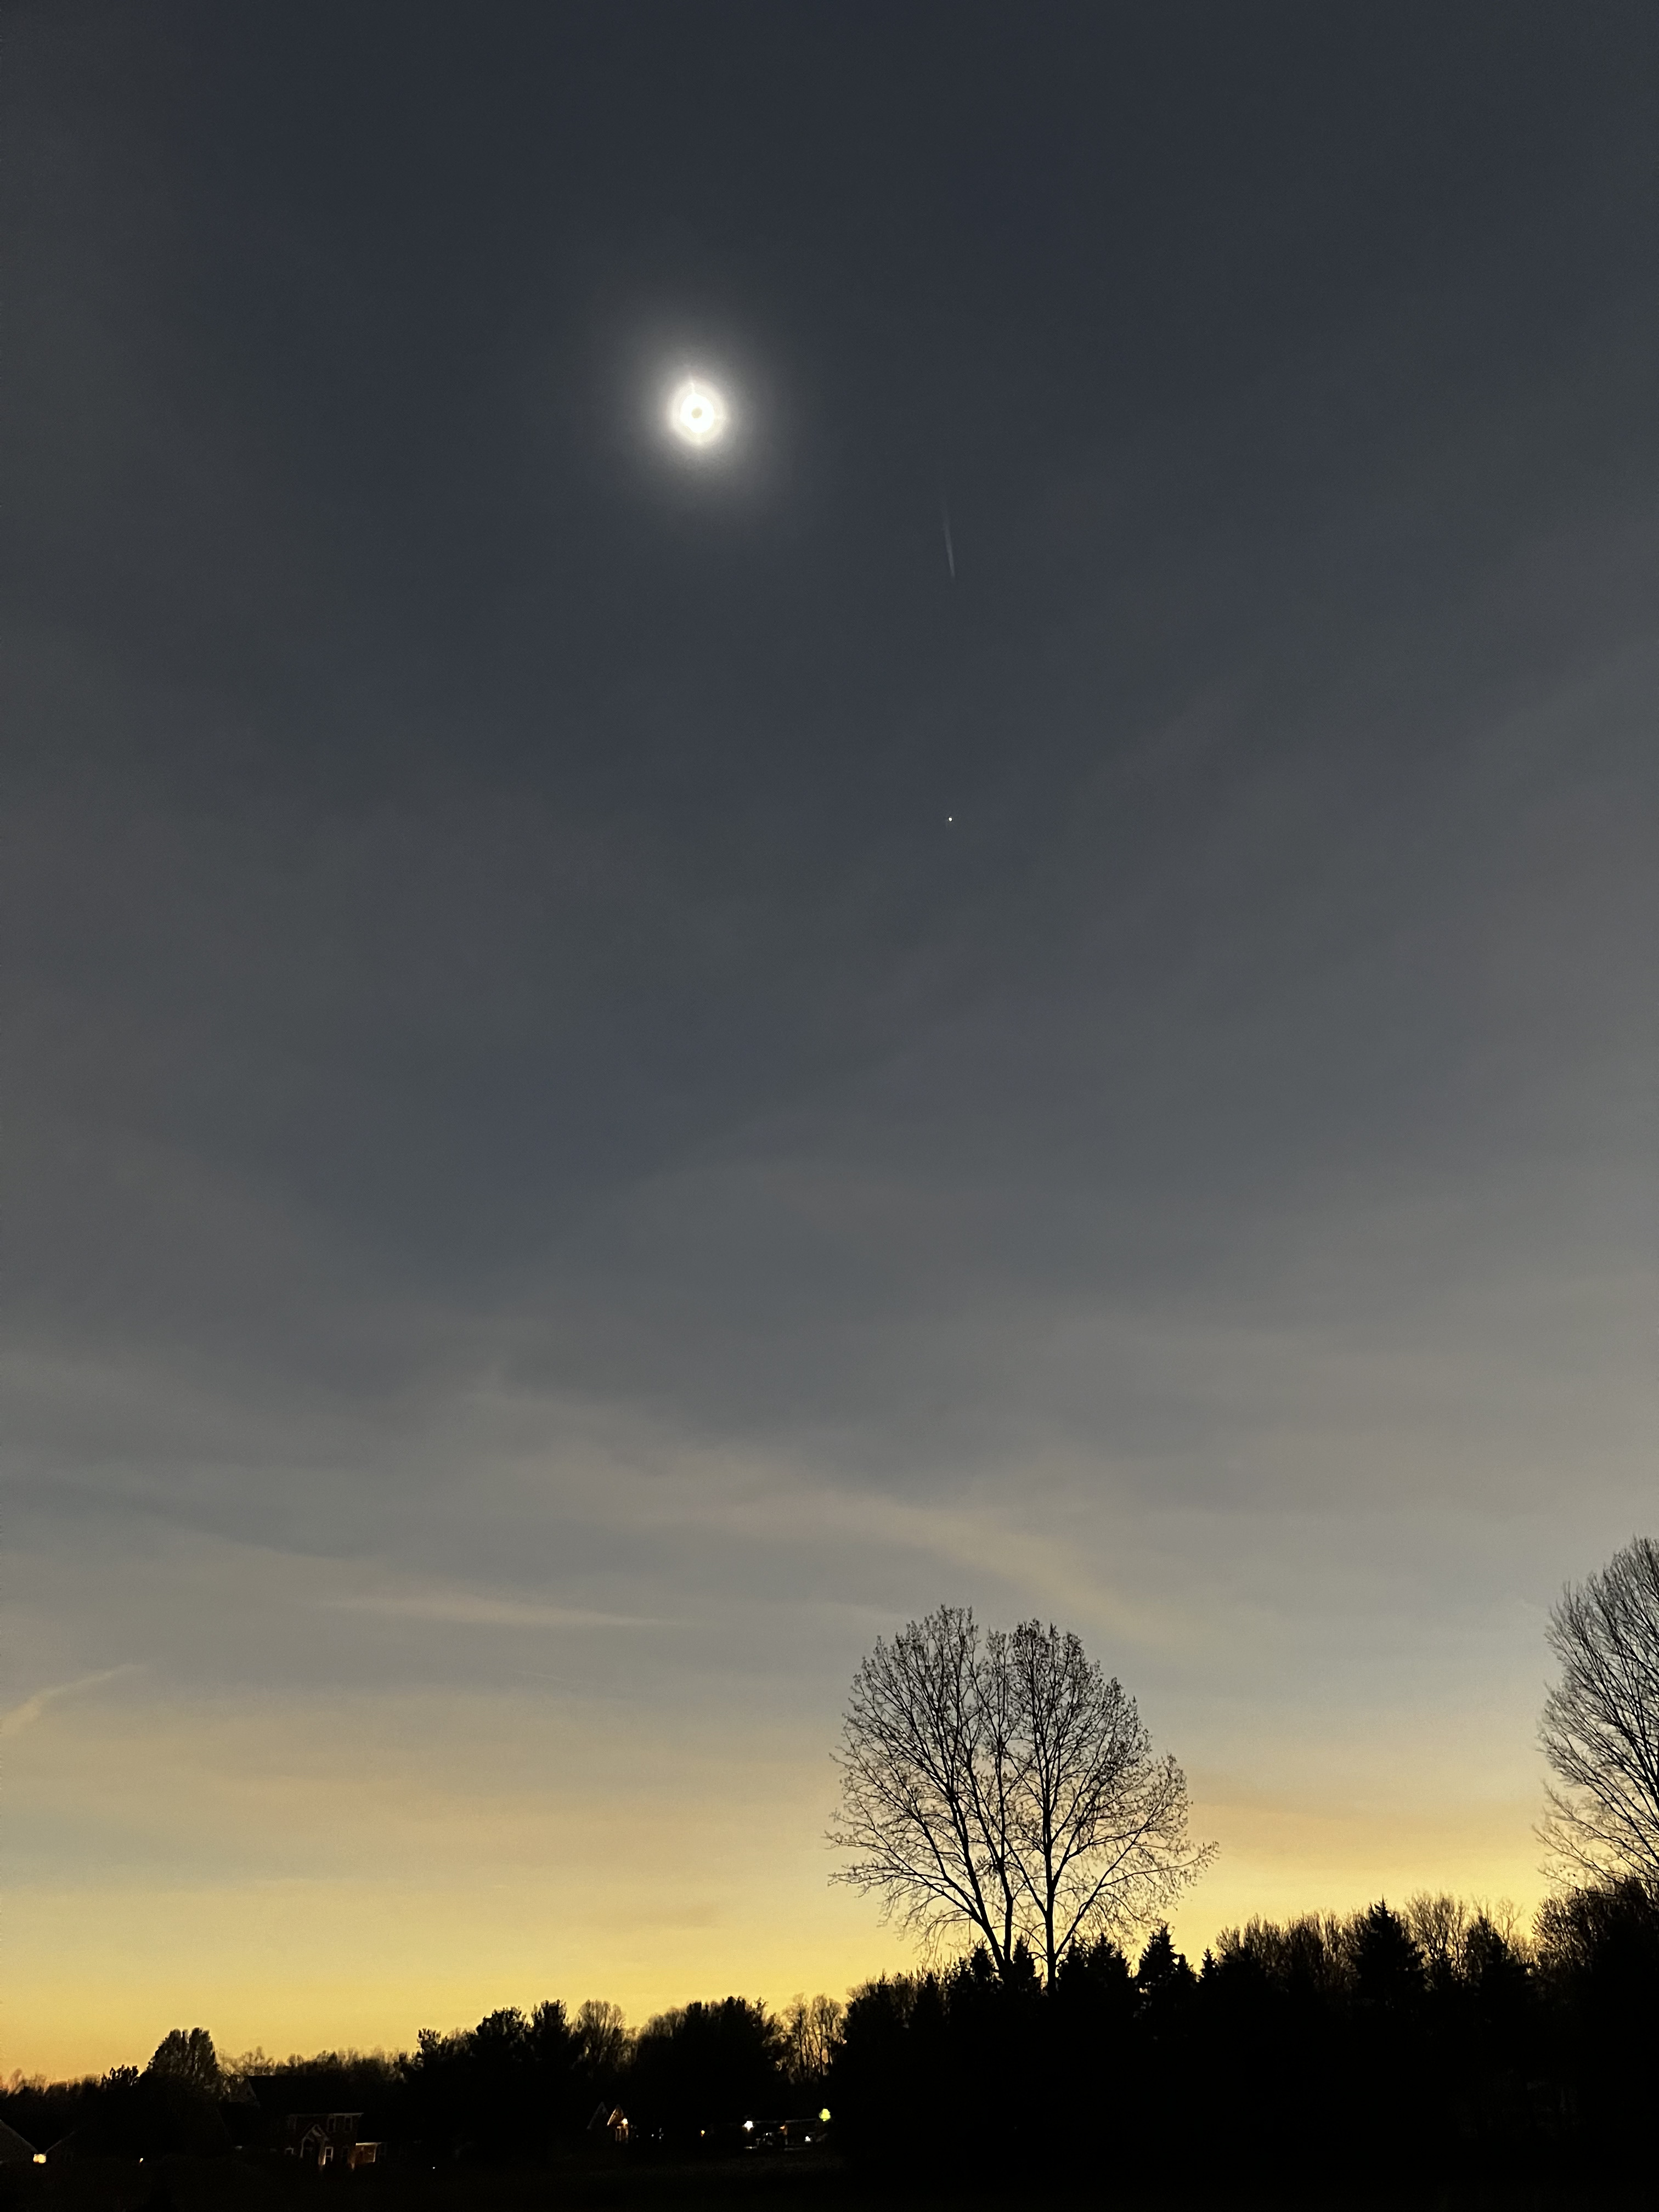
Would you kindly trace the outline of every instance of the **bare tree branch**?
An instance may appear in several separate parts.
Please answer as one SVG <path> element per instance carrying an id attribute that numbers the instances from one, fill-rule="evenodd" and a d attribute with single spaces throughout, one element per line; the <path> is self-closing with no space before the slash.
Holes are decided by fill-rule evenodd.
<path id="1" fill-rule="evenodd" d="M 1132 1698 L 1087 1657 L 1077 1636 L 1030 1620 L 1009 1632 L 981 1633 L 968 1608 L 945 1607 L 874 1649 L 855 1677 L 842 1731 L 841 1814 L 830 1841 L 852 1856 L 835 1878 L 880 1895 L 884 1912 L 929 1939 L 969 1925 L 1005 1974 L 1023 1942 L 1052 1978 L 1070 1945 L 1094 1933 L 1145 1925 L 1160 1916 L 1210 1861 L 1214 1847 L 1189 1843 L 1185 1779 L 1173 1759 L 1157 1759 Z"/>
<path id="2" fill-rule="evenodd" d="M 1659 1888 L 1659 1543 L 1638 1537 L 1580 1587 L 1569 1586 L 1552 1613 L 1547 1640 L 1562 1668 L 1560 1679 L 1546 1697 L 1540 1742 L 1561 1786 L 1547 1789 L 1548 1811 L 1540 1830 L 1556 1870 L 1576 1879 L 1635 1878 Z"/>

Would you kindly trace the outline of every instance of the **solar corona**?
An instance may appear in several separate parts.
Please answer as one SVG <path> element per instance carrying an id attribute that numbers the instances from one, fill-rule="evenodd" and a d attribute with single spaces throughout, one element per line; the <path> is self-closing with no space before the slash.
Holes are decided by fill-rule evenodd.
<path id="1" fill-rule="evenodd" d="M 685 447 L 702 452 L 720 444 L 727 434 L 731 416 L 725 398 L 716 387 L 696 377 L 684 379 L 674 390 L 668 404 L 667 420 L 671 433 Z"/>

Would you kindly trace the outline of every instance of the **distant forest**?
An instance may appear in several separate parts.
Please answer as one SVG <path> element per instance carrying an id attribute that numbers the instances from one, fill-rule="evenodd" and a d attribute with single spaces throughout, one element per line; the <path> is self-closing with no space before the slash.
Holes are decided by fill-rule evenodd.
<path id="1" fill-rule="evenodd" d="M 1159 1927 L 1134 1960 L 1104 1937 L 1072 1948 L 1048 1987 L 1024 1950 L 1000 1972 L 983 1948 L 939 1969 L 877 1979 L 838 2001 L 798 1999 L 780 2014 L 740 1996 L 684 2006 L 629 2032 L 614 2006 L 500 2010 L 459 2033 L 422 2032 L 411 2052 L 221 2062 L 205 2030 L 173 2032 L 146 2065 L 71 2084 L 14 2080 L 0 2097 L 0 2117 L 21 2136 L 60 2157 L 282 2156 L 283 2117 L 296 2111 L 361 2112 L 386 2164 L 511 2166 L 588 2154 L 605 2161 L 833 2150 L 867 2172 L 1139 2177 L 1150 2183 L 1328 2185 L 1334 2181 L 1650 2180 L 1659 2106 L 1659 1901 L 1644 1883 L 1586 1885 L 1547 1904 L 1532 1931 L 1445 1896 L 1224 1932 L 1194 1969 Z"/>

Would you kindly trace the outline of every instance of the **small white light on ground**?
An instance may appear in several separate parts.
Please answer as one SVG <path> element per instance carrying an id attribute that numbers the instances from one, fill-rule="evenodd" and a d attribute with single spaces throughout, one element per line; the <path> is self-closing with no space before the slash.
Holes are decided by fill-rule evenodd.
<path id="1" fill-rule="evenodd" d="M 684 380 L 675 390 L 669 402 L 668 423 L 672 434 L 684 444 L 703 449 L 718 443 L 725 435 L 729 422 L 729 411 L 724 397 L 715 387 L 696 378 Z"/>

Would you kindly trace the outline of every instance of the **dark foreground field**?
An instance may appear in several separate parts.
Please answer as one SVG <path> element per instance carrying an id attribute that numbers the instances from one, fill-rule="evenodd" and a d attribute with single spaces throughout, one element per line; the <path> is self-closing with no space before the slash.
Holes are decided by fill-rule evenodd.
<path id="1" fill-rule="evenodd" d="M 0 2212 L 1277 2212 L 1285 2206 L 1348 2212 L 1650 2212 L 1659 2196 L 1650 2190 L 1509 2187 L 1500 2190 L 1453 2190 L 1431 2184 L 1374 2192 L 1357 2175 L 1292 2191 L 1117 2185 L 1078 2179 L 1061 2186 L 1007 2177 L 995 2183 L 890 2177 L 854 2170 L 828 2155 L 659 2164 L 631 2158 L 516 2167 L 389 2166 L 354 2173 L 319 2174 L 284 2161 L 251 2163 L 240 2159 L 87 2160 L 49 2168 L 0 2169 Z"/>
<path id="2" fill-rule="evenodd" d="M 853 2176 L 832 2156 L 662 2162 L 621 2155 L 529 2165 L 393 2163 L 356 2172 L 322 2172 L 285 2159 L 163 2157 L 155 2160 L 90 2157 L 44 2167 L 15 2166 L 0 2169 L 0 2212 L 216 2212 L 245 2205 L 252 2212 L 702 2212 L 719 2205 L 739 2212 L 844 2212 L 844 2208 L 886 2200 L 890 2192 Z M 906 2191 L 905 2203 L 922 2201 Z"/>

